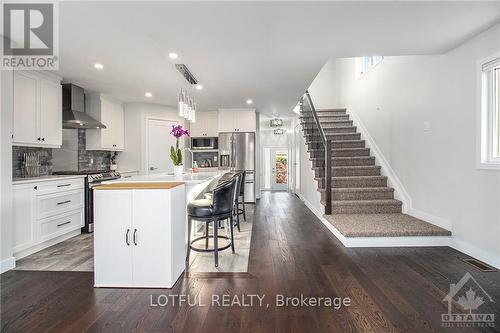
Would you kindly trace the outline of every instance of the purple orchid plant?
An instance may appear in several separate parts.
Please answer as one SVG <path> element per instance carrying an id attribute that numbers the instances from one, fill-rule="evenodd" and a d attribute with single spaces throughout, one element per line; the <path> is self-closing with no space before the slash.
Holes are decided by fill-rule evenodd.
<path id="1" fill-rule="evenodd" d="M 176 139 L 176 143 L 175 147 L 171 146 L 170 152 L 170 156 L 175 166 L 179 166 L 182 165 L 182 153 L 179 147 L 179 139 L 183 136 L 190 136 L 189 131 L 183 128 L 182 125 L 173 125 L 170 134 L 174 136 Z"/>

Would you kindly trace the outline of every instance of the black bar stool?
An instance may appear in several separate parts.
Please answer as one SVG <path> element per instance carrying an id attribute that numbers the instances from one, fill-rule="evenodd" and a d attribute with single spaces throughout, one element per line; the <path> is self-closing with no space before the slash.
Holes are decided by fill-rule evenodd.
<path id="1" fill-rule="evenodd" d="M 242 173 L 240 183 L 240 189 L 238 194 L 238 203 L 241 204 L 241 209 L 238 204 L 237 212 L 238 216 L 243 214 L 243 218 L 245 222 L 246 221 L 246 217 L 245 200 L 245 181 L 246 171 L 242 171 Z M 241 199 L 240 201 L 239 199 L 240 197 Z"/>
<path id="2" fill-rule="evenodd" d="M 218 252 L 227 249 L 231 247 L 233 253 L 235 252 L 234 248 L 233 225 L 234 196 L 238 179 L 234 177 L 229 180 L 218 185 L 213 191 L 212 196 L 212 200 L 206 199 L 202 199 L 194 200 L 188 204 L 188 245 L 186 259 L 186 270 L 189 266 L 189 262 L 190 250 L 201 252 L 214 252 L 215 267 L 218 267 Z M 191 240 L 192 220 L 201 221 L 205 221 L 205 235 Z M 218 234 L 218 227 L 219 221 L 230 219 L 230 239 L 229 237 Z M 209 230 L 209 223 L 213 223 L 213 241 L 214 245 L 212 249 L 208 248 Z M 193 246 L 194 243 L 205 238 L 205 249 L 198 248 Z M 229 241 L 229 244 L 223 247 L 218 247 L 218 239 L 225 239 Z"/>
<path id="3" fill-rule="evenodd" d="M 236 186 L 234 196 L 234 206 L 233 213 L 235 217 L 236 215 L 236 225 L 239 232 L 240 232 L 240 223 L 239 214 L 240 216 L 239 209 L 239 194 L 241 190 L 242 183 L 243 177 L 243 172 L 239 171 L 236 171 L 233 177 L 236 178 Z"/>

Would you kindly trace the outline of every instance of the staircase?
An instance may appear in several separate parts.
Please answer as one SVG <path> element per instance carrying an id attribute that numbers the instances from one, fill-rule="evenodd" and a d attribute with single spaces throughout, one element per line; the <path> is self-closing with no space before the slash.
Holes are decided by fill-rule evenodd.
<path id="1" fill-rule="evenodd" d="M 309 107 L 303 107 L 299 118 L 305 138 L 309 155 L 318 185 L 318 190 L 321 194 L 321 203 L 325 206 L 325 210 L 330 209 L 327 205 L 328 196 L 326 187 L 325 166 L 325 138 L 331 141 L 331 214 L 323 215 L 332 224 L 346 237 L 386 237 L 409 236 L 449 236 L 450 232 L 444 229 L 402 213 L 402 202 L 394 198 L 394 189 L 388 186 L 386 176 L 381 175 L 381 167 L 376 165 L 375 157 L 370 155 L 370 149 L 357 130 L 345 109 L 315 110 L 309 95 Z M 319 129 L 313 112 L 318 116 Z"/>
<path id="2" fill-rule="evenodd" d="M 401 201 L 394 199 L 394 189 L 387 186 L 387 177 L 381 175 L 381 168 L 375 164 L 375 158 L 370 155 L 370 149 L 366 147 L 365 141 L 361 137 L 345 109 L 337 109 L 333 110 L 316 110 L 322 128 L 328 139 L 332 139 L 332 214 L 356 214 L 379 213 L 401 213 L 402 205 Z M 324 154 L 319 135 L 313 132 L 314 120 L 311 112 L 303 112 L 300 118 L 309 154 L 315 173 L 315 179 L 318 183 L 318 188 L 322 196 L 322 204 L 325 205 L 326 196 L 325 189 L 325 183 Z"/>

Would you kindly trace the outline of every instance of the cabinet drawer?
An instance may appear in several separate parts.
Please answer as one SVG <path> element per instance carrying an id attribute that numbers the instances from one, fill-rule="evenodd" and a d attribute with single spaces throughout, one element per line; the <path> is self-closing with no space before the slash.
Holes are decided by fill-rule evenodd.
<path id="1" fill-rule="evenodd" d="M 66 212 L 77 209 L 83 207 L 83 190 L 79 189 L 79 190 L 70 191 L 66 191 L 59 193 L 55 193 L 37 196 L 37 219 L 41 219 L 58 214 Z"/>
<path id="2" fill-rule="evenodd" d="M 53 218 L 47 219 L 40 221 L 40 235 L 41 241 L 52 238 L 78 228 L 83 227 L 83 210 L 77 210 L 77 211 Z"/>
<path id="3" fill-rule="evenodd" d="M 50 181 L 41 182 L 37 184 L 37 195 L 41 195 L 51 193 L 65 191 L 73 190 L 83 188 L 83 178 L 74 178 L 70 179 L 65 179 Z"/>

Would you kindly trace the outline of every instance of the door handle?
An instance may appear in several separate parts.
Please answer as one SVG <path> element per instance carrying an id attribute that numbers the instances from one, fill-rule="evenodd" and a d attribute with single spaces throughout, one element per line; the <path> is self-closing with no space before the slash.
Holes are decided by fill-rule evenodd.
<path id="1" fill-rule="evenodd" d="M 138 246 L 137 245 L 137 229 L 134 229 L 133 238 L 134 245 Z"/>
<path id="2" fill-rule="evenodd" d="M 127 229 L 125 240 L 128 247 L 130 244 L 129 237 L 130 229 Z"/>

